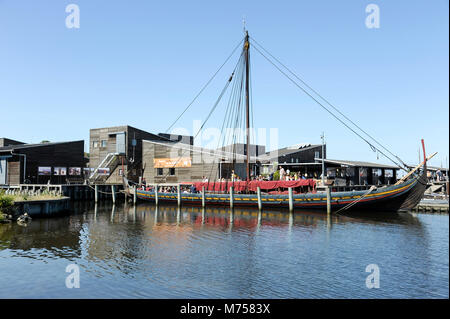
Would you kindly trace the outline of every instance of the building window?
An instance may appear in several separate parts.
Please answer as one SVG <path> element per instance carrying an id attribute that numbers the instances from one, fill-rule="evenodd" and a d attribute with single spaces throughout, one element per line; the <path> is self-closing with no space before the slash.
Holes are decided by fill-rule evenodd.
<path id="1" fill-rule="evenodd" d="M 175 174 L 175 168 L 170 168 L 169 171 L 170 176 L 174 176 Z"/>
<path id="2" fill-rule="evenodd" d="M 158 176 L 162 176 L 163 174 L 163 168 L 157 168 L 157 174 Z"/>
<path id="3" fill-rule="evenodd" d="M 93 148 L 98 148 L 98 141 L 93 141 Z"/>
<path id="4" fill-rule="evenodd" d="M 101 140 L 101 147 L 103 148 L 107 147 L 107 140 Z"/>
<path id="5" fill-rule="evenodd" d="M 319 151 L 315 151 L 315 158 L 321 158 L 319 157 L 320 155 Z"/>

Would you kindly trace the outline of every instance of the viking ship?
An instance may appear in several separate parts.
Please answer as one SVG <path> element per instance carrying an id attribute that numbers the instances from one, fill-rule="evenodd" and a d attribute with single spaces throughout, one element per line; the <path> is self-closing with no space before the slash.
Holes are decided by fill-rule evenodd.
<path id="1" fill-rule="evenodd" d="M 141 200 L 159 203 L 172 203 L 180 205 L 206 206 L 215 205 L 235 207 L 280 208 L 288 208 L 292 210 L 314 209 L 332 212 L 338 212 L 350 210 L 367 211 L 381 211 L 385 212 L 412 209 L 417 205 L 423 196 L 427 183 L 427 161 L 436 154 L 426 157 L 423 139 L 422 144 L 424 160 L 412 170 L 402 161 L 390 152 L 309 86 L 262 47 L 259 43 L 256 50 L 272 63 L 277 69 L 299 88 L 350 130 L 367 142 L 372 149 L 378 151 L 408 173 L 393 185 L 389 185 L 378 187 L 373 186 L 364 190 L 342 191 L 334 191 L 329 187 L 324 191 L 317 191 L 315 180 L 309 179 L 282 181 L 264 181 L 251 179 L 250 162 L 250 150 L 245 153 L 246 180 L 238 181 L 231 179 L 207 182 L 194 182 L 158 185 L 154 184 L 145 187 L 133 186 L 126 181 L 127 192 Z M 247 151 L 250 148 L 250 90 L 250 38 L 246 30 L 244 39 L 239 43 L 238 47 L 243 45 L 239 61 L 220 96 L 220 99 L 236 74 L 241 74 L 240 78 L 234 86 L 241 94 L 232 93 L 237 104 L 245 106 L 238 110 L 245 110 L 245 135 Z M 206 120 L 201 126 L 200 131 L 218 104 L 217 101 Z M 192 192 L 181 192 L 182 187 L 190 186 Z M 163 192 L 160 186 L 170 187 L 170 191 Z M 331 109 L 337 111 L 341 116 L 332 113 Z M 363 132 L 366 136 L 356 130 L 358 129 Z M 252 38 L 252 43 L 257 41 Z"/>

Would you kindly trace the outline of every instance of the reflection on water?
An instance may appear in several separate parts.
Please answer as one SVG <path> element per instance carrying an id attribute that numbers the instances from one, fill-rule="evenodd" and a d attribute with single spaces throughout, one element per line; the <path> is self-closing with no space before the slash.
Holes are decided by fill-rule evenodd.
<path id="1" fill-rule="evenodd" d="M 114 206 L 109 203 L 99 204 L 76 202 L 71 214 L 62 217 L 35 219 L 26 227 L 15 224 L 0 225 L 0 297 L 53 298 L 142 298 L 431 298 L 448 298 L 448 215 L 414 215 L 409 213 L 385 214 L 353 214 L 349 216 L 330 216 L 316 212 L 262 211 L 245 209 L 199 208 L 168 206 L 156 207 L 150 204 L 131 205 L 123 204 Z M 80 266 L 80 289 L 66 289 L 65 284 L 65 267 L 73 263 Z M 380 269 L 380 289 L 368 289 L 365 284 L 367 264 L 377 264 Z"/>

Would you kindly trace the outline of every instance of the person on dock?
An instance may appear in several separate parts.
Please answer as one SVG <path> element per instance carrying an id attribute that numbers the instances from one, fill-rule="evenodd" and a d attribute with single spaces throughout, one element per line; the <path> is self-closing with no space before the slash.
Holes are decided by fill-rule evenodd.
<path id="1" fill-rule="evenodd" d="M 436 172 L 436 179 L 437 181 L 441 181 L 442 179 L 442 174 L 441 170 L 438 169 Z"/>
<path id="2" fill-rule="evenodd" d="M 280 175 L 279 173 L 280 177 L 280 181 L 283 181 L 285 178 L 285 172 L 284 168 L 280 166 L 279 169 L 280 167 L 280 173 L 279 171 Z"/>

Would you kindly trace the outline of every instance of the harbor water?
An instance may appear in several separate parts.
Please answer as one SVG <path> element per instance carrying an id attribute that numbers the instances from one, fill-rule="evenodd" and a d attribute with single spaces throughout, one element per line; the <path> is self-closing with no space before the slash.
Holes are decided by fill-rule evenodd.
<path id="1" fill-rule="evenodd" d="M 437 214 L 391 213 L 361 214 L 356 213 L 346 216 L 330 216 L 315 212 L 264 211 L 216 208 L 200 208 L 161 206 L 157 209 L 151 204 L 143 203 L 136 206 L 122 203 L 114 206 L 110 203 L 73 202 L 70 214 L 58 217 L 35 218 L 25 227 L 16 223 L 0 224 L 0 298 L 449 298 L 449 216 Z M 74 266 L 79 270 L 79 288 L 68 288 L 67 281 Z M 369 285 L 376 272 L 379 288 Z"/>

